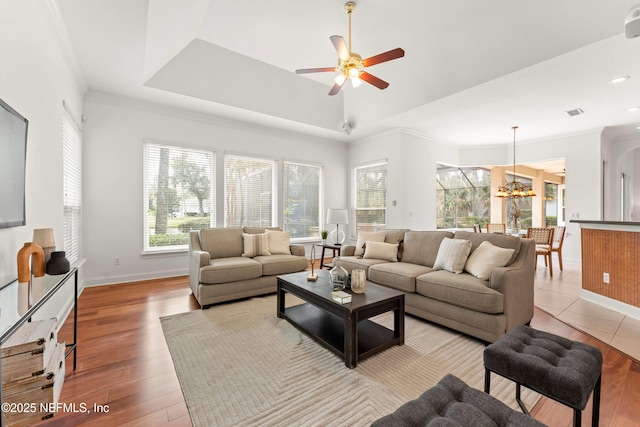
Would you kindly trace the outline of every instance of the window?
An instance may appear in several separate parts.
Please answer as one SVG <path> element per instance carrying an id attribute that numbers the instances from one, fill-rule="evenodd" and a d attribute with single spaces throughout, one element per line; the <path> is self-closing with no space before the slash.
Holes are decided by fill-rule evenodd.
<path id="1" fill-rule="evenodd" d="M 506 218 L 512 218 L 511 213 L 514 209 L 514 203 L 521 210 L 520 222 L 520 227 L 525 230 L 530 227 L 532 227 L 532 197 L 524 197 L 522 198 L 507 199 Z M 529 187 L 532 187 L 532 179 L 519 176 L 515 176 L 515 180 Z M 507 181 L 512 181 L 514 178 L 514 174 L 507 174 L 506 177 Z"/>
<path id="2" fill-rule="evenodd" d="M 436 203 L 437 215 L 436 220 L 438 229 L 461 228 L 472 228 L 475 223 L 483 227 L 490 222 L 490 204 L 491 190 L 490 186 L 491 176 L 490 170 L 482 168 L 468 168 L 452 167 L 439 164 L 437 172 L 437 199 Z"/>
<path id="3" fill-rule="evenodd" d="M 291 239 L 319 238 L 321 211 L 321 193 L 322 171 L 321 167 L 294 163 L 284 162 L 283 197 L 284 202 L 283 217 L 283 230 L 291 232 Z"/>
<path id="4" fill-rule="evenodd" d="M 72 118 L 69 113 L 65 110 L 63 114 L 62 126 L 63 148 L 63 222 L 64 246 L 67 259 L 72 263 L 76 262 L 81 258 L 82 208 L 82 178 L 81 131 Z"/>
<path id="5" fill-rule="evenodd" d="M 545 221 L 544 225 L 548 227 L 558 225 L 559 208 L 558 197 L 558 184 L 548 182 L 544 184 L 545 191 L 544 200 L 545 217 Z"/>
<path id="6" fill-rule="evenodd" d="M 355 220 L 356 232 L 363 231 L 372 231 L 378 229 L 384 229 L 386 226 L 386 203 L 387 181 L 387 162 L 358 167 L 354 171 L 355 186 Z"/>
<path id="7" fill-rule="evenodd" d="M 233 155 L 225 155 L 224 191 L 225 219 L 223 224 L 227 227 L 268 227 L 273 226 L 276 219 L 274 199 L 276 178 L 275 173 L 275 161 L 271 160 Z"/>
<path id="8" fill-rule="evenodd" d="M 211 226 L 215 221 L 215 211 L 212 207 L 215 185 L 214 181 L 215 171 L 215 152 L 205 151 L 153 143 L 144 143 L 144 251 L 149 252 L 187 249 L 189 231 Z"/>

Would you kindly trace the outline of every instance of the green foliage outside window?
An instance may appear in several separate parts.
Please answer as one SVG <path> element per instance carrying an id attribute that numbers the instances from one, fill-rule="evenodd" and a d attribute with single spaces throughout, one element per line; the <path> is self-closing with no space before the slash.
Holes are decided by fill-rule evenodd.
<path id="1" fill-rule="evenodd" d="M 437 182 L 438 187 L 436 205 L 437 212 L 436 221 L 437 229 L 456 228 L 473 228 L 474 223 L 483 227 L 490 222 L 490 199 L 491 195 L 490 180 L 490 170 L 482 168 L 461 168 L 438 165 Z"/>

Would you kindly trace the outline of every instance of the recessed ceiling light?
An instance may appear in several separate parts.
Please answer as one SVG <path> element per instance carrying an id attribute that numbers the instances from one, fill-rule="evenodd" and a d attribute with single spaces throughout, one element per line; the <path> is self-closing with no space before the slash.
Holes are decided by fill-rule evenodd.
<path id="1" fill-rule="evenodd" d="M 620 83 L 630 78 L 630 76 L 621 76 L 616 78 L 615 78 L 610 81 L 610 83 L 617 84 L 615 83 Z"/>
<path id="2" fill-rule="evenodd" d="M 629 107 L 628 112 L 632 112 L 639 111 L 640 109 L 640 107 L 633 107 L 631 108 L 630 109 Z"/>

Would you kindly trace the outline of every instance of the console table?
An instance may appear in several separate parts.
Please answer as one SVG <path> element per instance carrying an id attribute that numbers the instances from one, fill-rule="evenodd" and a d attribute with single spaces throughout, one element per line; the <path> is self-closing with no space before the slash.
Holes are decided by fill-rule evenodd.
<path id="1" fill-rule="evenodd" d="M 74 281 L 73 320 L 73 342 L 66 345 L 65 359 L 73 352 L 73 370 L 76 370 L 77 352 L 77 312 L 78 290 L 78 272 L 77 267 L 73 267 L 69 272 L 62 275 L 47 275 L 33 279 L 32 290 L 33 304 L 24 314 L 20 315 L 17 309 L 18 281 L 15 281 L 0 289 L 0 300 L 2 303 L 0 314 L 0 346 L 6 342 L 22 325 L 30 321 L 34 314 L 61 289 L 68 280 L 73 277 Z M 0 416 L 0 426 L 4 426 L 4 419 Z M 0 360 L 0 385 L 2 373 Z M 0 403 L 2 400 L 2 392 L 0 386 Z M 9 304 L 13 305 L 9 309 Z"/>

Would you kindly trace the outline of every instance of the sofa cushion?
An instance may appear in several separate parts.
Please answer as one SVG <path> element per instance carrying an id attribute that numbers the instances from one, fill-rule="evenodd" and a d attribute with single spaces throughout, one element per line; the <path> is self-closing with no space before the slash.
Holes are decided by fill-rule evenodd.
<path id="1" fill-rule="evenodd" d="M 267 255 L 271 255 L 271 252 L 269 250 L 269 239 L 267 233 L 257 234 L 249 234 L 243 233 L 244 250 L 242 254 L 243 257 L 251 257 Z"/>
<path id="2" fill-rule="evenodd" d="M 285 274 L 297 272 L 305 270 L 308 266 L 309 262 L 307 258 L 303 256 L 298 256 L 282 254 L 275 254 L 277 255 L 265 256 L 258 256 L 253 259 L 262 264 L 262 274 L 266 276 Z"/>
<path id="3" fill-rule="evenodd" d="M 492 314 L 502 313 L 504 310 L 504 295 L 488 287 L 486 282 L 466 273 L 458 274 L 443 270 L 439 270 L 422 275 L 416 278 L 416 292 L 421 295 L 444 302 L 476 311 Z"/>
<path id="4" fill-rule="evenodd" d="M 218 284 L 237 281 L 257 278 L 262 275 L 262 267 L 261 263 L 252 259 L 239 256 L 237 257 L 229 257 L 212 259 L 209 266 L 202 267 L 200 270 L 200 282 L 208 284 Z"/>
<path id="5" fill-rule="evenodd" d="M 377 242 L 367 241 L 363 258 L 368 259 L 379 259 L 391 262 L 398 262 L 398 248 L 399 244 L 394 244 L 381 242 Z"/>
<path id="6" fill-rule="evenodd" d="M 441 241 L 446 237 L 453 238 L 453 233 L 445 231 L 407 231 L 404 236 L 402 257 L 401 261 L 431 267 L 434 265 Z"/>
<path id="7" fill-rule="evenodd" d="M 269 250 L 272 255 L 276 254 L 280 254 L 291 255 L 290 244 L 290 232 L 279 231 L 273 230 L 266 230 L 269 242 Z"/>
<path id="8" fill-rule="evenodd" d="M 387 243 L 391 243 L 393 244 L 402 242 L 404 240 L 404 236 L 407 231 L 410 231 L 407 229 L 392 229 L 388 230 L 384 230 L 386 231 L 385 240 L 383 240 Z"/>
<path id="9" fill-rule="evenodd" d="M 469 257 L 464 268 L 467 272 L 482 280 L 489 280 L 492 272 L 496 268 L 505 266 L 509 261 L 514 253 L 514 249 L 501 248 L 494 245 L 488 241 L 483 241 L 480 245 Z"/>
<path id="10" fill-rule="evenodd" d="M 416 277 L 434 270 L 429 267 L 401 262 L 396 263 L 383 263 L 374 265 L 369 268 L 369 279 L 376 283 L 402 291 L 411 293 L 416 292 Z"/>
<path id="11" fill-rule="evenodd" d="M 377 259 L 365 259 L 360 257 L 350 256 L 340 256 L 340 266 L 344 268 L 350 273 L 353 269 L 362 269 L 366 271 L 368 276 L 369 268 L 373 265 L 385 263 L 389 263 L 388 261 Z"/>
<path id="12" fill-rule="evenodd" d="M 363 256 L 365 252 L 365 242 L 385 242 L 386 231 L 369 232 L 363 231 L 359 231 L 355 248 L 354 256 Z"/>
<path id="13" fill-rule="evenodd" d="M 516 258 L 520 251 L 522 240 L 520 237 L 489 233 L 478 233 L 463 231 L 456 231 L 454 238 L 457 239 L 461 239 L 470 240 L 472 244 L 471 253 L 476 250 L 483 241 L 490 241 L 493 245 L 504 248 L 514 249 L 514 253 L 509 261 L 506 265 L 510 265 Z"/>
<path id="14" fill-rule="evenodd" d="M 201 248 L 209 253 L 212 258 L 241 257 L 243 251 L 243 230 L 240 228 L 203 228 L 198 232 Z"/>
<path id="15" fill-rule="evenodd" d="M 433 268 L 435 270 L 446 270 L 458 274 L 462 273 L 468 258 L 471 248 L 471 242 L 467 240 L 446 238 L 446 236 L 441 242 Z"/>
<path id="16" fill-rule="evenodd" d="M 247 234 L 261 234 L 266 232 L 270 230 L 277 231 L 281 231 L 283 230 L 279 227 L 243 227 L 243 232 Z"/>

